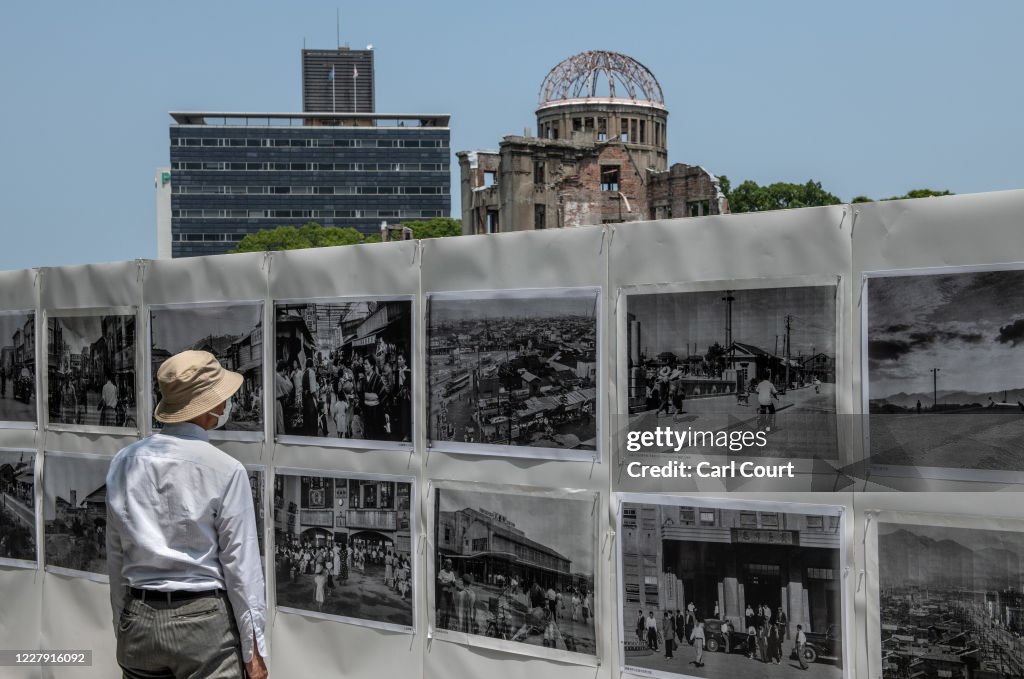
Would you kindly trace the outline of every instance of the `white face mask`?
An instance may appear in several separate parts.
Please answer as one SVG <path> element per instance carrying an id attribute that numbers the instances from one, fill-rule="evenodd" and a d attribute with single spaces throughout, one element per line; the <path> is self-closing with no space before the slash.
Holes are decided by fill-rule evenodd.
<path id="1" fill-rule="evenodd" d="M 229 399 L 225 404 L 224 411 L 219 415 L 213 412 L 209 413 L 217 418 L 217 422 L 213 428 L 218 429 L 223 428 L 229 420 L 232 407 L 232 401 Z"/>

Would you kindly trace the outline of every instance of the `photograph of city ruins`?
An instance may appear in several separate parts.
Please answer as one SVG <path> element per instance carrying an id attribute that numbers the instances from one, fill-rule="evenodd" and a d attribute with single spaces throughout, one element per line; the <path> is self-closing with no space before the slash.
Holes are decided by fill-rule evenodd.
<path id="1" fill-rule="evenodd" d="M 1024 470 L 1024 347 L 1024 269 L 1011 270 L 868 277 L 865 294 L 867 307 L 865 383 L 869 401 L 871 459 L 873 463 L 924 467 L 999 470 Z"/>
<path id="2" fill-rule="evenodd" d="M 45 565 L 107 576 L 106 531 L 107 520 L 106 477 L 111 458 L 47 453 L 44 470 L 44 503 Z"/>
<path id="3" fill-rule="evenodd" d="M 551 294 L 543 291 L 497 292 L 484 297 L 429 296 L 428 316 L 429 431 L 431 440 L 564 449 L 596 450 L 597 422 L 596 414 L 598 359 L 597 334 L 598 292 L 590 288 Z"/>
<path id="4" fill-rule="evenodd" d="M 28 451 L 0 451 L 0 559 L 12 559 L 36 562 L 36 521 L 34 489 L 35 485 L 35 453 Z"/>
<path id="5" fill-rule="evenodd" d="M 157 373 L 162 363 L 171 356 L 186 350 L 202 350 L 213 354 L 224 368 L 241 374 L 245 380 L 232 399 L 231 416 L 223 431 L 262 432 L 262 408 L 263 360 L 262 303 L 235 303 L 227 305 L 202 305 L 170 308 L 152 307 L 150 311 L 150 387 L 154 406 L 160 401 Z M 160 428 L 160 424 L 153 420 L 153 428 Z"/>
<path id="6" fill-rule="evenodd" d="M 35 356 L 35 312 L 11 313 L 0 312 L 0 422 L 35 422 L 37 418 L 35 390 L 36 383 Z"/>
<path id="7" fill-rule="evenodd" d="M 883 523 L 878 524 L 879 600 L 883 678 L 888 679 L 912 679 L 918 677 L 947 677 L 953 679 L 990 679 L 1024 676 L 1024 570 L 1022 564 L 1024 533 L 1019 532 Z"/>
<path id="8" fill-rule="evenodd" d="M 594 495 L 577 498 L 548 497 L 512 492 L 487 492 L 437 488 L 435 492 L 434 559 L 434 625 L 439 629 L 519 643 L 525 646 L 542 647 L 591 655 L 597 655 L 595 623 L 596 516 Z"/>
<path id="9" fill-rule="evenodd" d="M 759 456 L 836 458 L 837 453 L 836 414 L 836 286 L 814 286 L 644 294 L 629 294 L 626 299 L 626 353 L 629 430 L 647 431 L 666 426 L 678 431 L 764 431 L 768 445 L 747 450 Z M 760 394 L 766 394 L 775 408 L 775 415 L 758 413 Z"/>

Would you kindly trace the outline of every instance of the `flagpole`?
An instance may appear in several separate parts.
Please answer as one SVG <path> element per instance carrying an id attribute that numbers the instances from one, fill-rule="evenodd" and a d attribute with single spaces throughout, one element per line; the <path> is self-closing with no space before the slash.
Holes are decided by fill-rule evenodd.
<path id="1" fill-rule="evenodd" d="M 358 112 L 357 101 L 357 82 L 358 72 L 356 66 L 353 69 L 353 113 Z"/>

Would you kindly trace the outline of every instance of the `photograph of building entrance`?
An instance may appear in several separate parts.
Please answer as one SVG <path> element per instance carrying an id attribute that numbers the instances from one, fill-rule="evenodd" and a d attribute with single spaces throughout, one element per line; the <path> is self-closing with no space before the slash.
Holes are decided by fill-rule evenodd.
<path id="1" fill-rule="evenodd" d="M 481 643 L 474 640 L 487 638 L 489 646 L 506 641 L 502 648 L 536 656 L 539 647 L 597 656 L 595 572 L 596 568 L 596 494 L 563 494 L 557 497 L 545 493 L 472 491 L 449 487 L 434 487 L 434 567 L 432 623 L 442 639 L 450 631 L 468 635 L 469 643 Z"/>
<path id="2" fill-rule="evenodd" d="M 35 487 L 35 453 L 31 451 L 0 449 L 0 563 L 10 560 L 25 562 L 17 565 L 34 566 L 36 561 L 36 526 Z"/>
<path id="3" fill-rule="evenodd" d="M 598 423 L 598 290 L 593 288 L 550 290 L 509 290 L 472 293 L 436 293 L 428 295 L 427 335 L 428 345 L 428 434 L 433 446 L 458 452 L 497 454 L 499 447 L 522 447 L 526 456 L 531 448 L 596 451 Z"/>
<path id="4" fill-rule="evenodd" d="M 735 501 L 704 501 L 694 498 L 671 498 L 671 503 L 632 502 L 636 495 L 624 497 L 619 516 L 619 568 L 622 653 L 623 667 L 649 674 L 712 678 L 782 677 L 794 675 L 838 679 L 844 676 L 843 642 L 842 515 L 840 507 Z"/>
<path id="5" fill-rule="evenodd" d="M 625 305 L 625 354 L 619 357 L 628 405 L 628 430 L 651 431 L 658 427 L 705 432 L 761 431 L 768 444 L 748 447 L 745 453 L 765 457 L 834 459 L 838 456 L 836 417 L 836 346 L 837 336 L 836 285 L 710 290 L 688 292 L 628 293 Z M 708 452 L 714 449 L 692 447 L 680 452 Z"/>
<path id="6" fill-rule="evenodd" d="M 866 312 L 863 339 L 865 412 L 870 413 L 870 457 L 875 464 L 973 470 L 1024 470 L 1024 362 L 1024 295 L 1024 268 L 974 271 L 951 267 L 906 273 L 867 274 L 864 301 Z"/>
<path id="7" fill-rule="evenodd" d="M 281 611 L 406 632 L 414 630 L 415 582 L 413 532 L 415 513 L 414 483 L 411 477 L 381 477 L 302 470 L 278 469 L 274 477 L 273 516 L 277 605 Z"/>

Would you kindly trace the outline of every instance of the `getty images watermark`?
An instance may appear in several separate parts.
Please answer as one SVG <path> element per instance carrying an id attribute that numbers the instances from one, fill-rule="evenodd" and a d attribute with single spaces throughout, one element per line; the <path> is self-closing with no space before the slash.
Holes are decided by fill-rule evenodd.
<path id="1" fill-rule="evenodd" d="M 627 433 L 626 448 L 629 453 L 637 453 L 645 449 L 668 450 L 678 453 L 688 447 L 716 448 L 737 452 L 754 447 L 763 449 L 767 444 L 766 431 L 708 431 L 694 430 L 690 427 L 683 431 L 666 425 L 650 430 L 632 430 Z M 634 478 L 701 478 L 720 479 L 743 478 L 795 478 L 794 464 L 761 464 L 751 461 L 739 462 L 734 460 L 721 464 L 705 461 L 692 464 L 682 461 L 671 461 L 660 464 L 647 464 L 637 461 L 630 462 L 627 466 L 627 474 Z"/>

